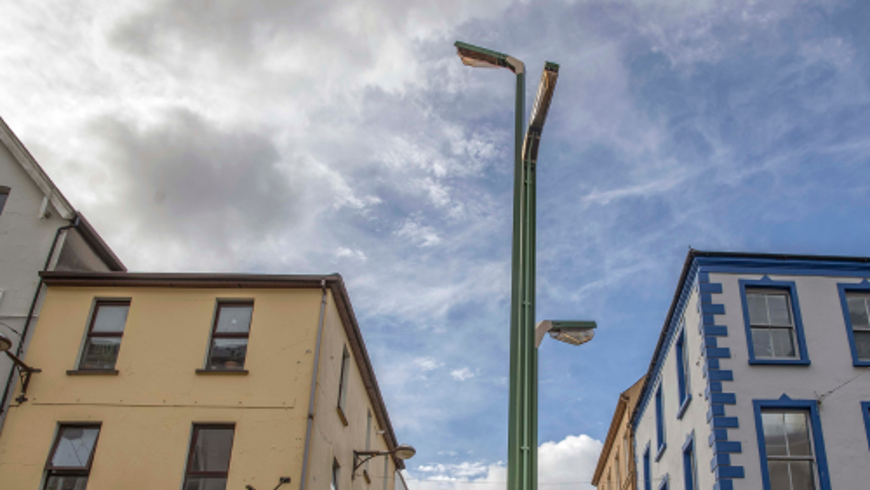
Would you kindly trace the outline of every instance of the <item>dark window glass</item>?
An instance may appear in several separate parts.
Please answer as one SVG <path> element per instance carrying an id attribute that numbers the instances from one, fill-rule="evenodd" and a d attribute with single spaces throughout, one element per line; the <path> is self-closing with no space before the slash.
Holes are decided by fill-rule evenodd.
<path id="1" fill-rule="evenodd" d="M 344 413 L 346 413 L 347 394 L 348 384 L 348 380 L 350 365 L 350 355 L 346 346 L 344 346 L 342 356 L 340 371 L 339 389 L 338 408 Z"/>
<path id="2" fill-rule="evenodd" d="M 655 395 L 656 419 L 657 444 L 660 452 L 665 446 L 664 417 L 663 397 L 662 396 L 662 387 L 660 384 Z"/>
<path id="3" fill-rule="evenodd" d="M 7 201 L 10 189 L 8 187 L 4 187 L 0 186 L 0 213 L 1 215 Z"/>
<path id="4" fill-rule="evenodd" d="M 333 462 L 332 474 L 331 485 L 331 490 L 339 490 L 340 488 L 339 484 L 340 478 L 340 467 L 336 459 Z"/>
<path id="5" fill-rule="evenodd" d="M 249 302 L 245 303 L 235 303 L 223 302 L 218 304 L 213 330 L 207 369 L 218 370 L 239 370 L 244 369 L 252 316 L 253 304 Z"/>
<path id="6" fill-rule="evenodd" d="M 46 466 L 46 490 L 82 490 L 86 488 L 89 474 L 100 429 L 98 425 L 85 425 L 69 424 L 60 426 Z"/>
<path id="7" fill-rule="evenodd" d="M 79 369 L 84 370 L 114 369 L 119 351 L 130 304 L 130 301 L 98 301 L 96 305 L 89 327 L 88 335 L 80 362 Z"/>
<path id="8" fill-rule="evenodd" d="M 194 425 L 184 487 L 184 490 L 225 490 L 234 435 L 234 425 Z"/>
<path id="9" fill-rule="evenodd" d="M 870 361 L 870 296 L 863 294 L 848 294 L 847 300 L 853 336 L 859 360 L 864 361 Z"/>

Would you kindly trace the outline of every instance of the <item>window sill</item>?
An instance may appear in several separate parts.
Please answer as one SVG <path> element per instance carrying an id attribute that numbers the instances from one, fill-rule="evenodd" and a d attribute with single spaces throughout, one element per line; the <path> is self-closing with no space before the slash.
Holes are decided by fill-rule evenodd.
<path id="1" fill-rule="evenodd" d="M 248 375 L 250 371 L 243 369 L 237 369 L 231 370 L 223 369 L 225 370 L 215 369 L 198 369 L 195 371 L 197 375 Z"/>
<path id="2" fill-rule="evenodd" d="M 113 369 L 81 369 L 79 370 L 70 370 L 66 371 L 67 376 L 68 375 L 118 375 L 120 371 Z"/>
<path id="3" fill-rule="evenodd" d="M 692 395 L 687 395 L 684 399 L 677 413 L 677 420 L 682 419 L 682 418 L 686 411 L 692 399 Z"/>
<path id="4" fill-rule="evenodd" d="M 657 462 L 660 460 L 663 455 L 665 451 L 667 446 L 665 442 L 658 448 L 656 456 L 654 461 Z"/>
<path id="5" fill-rule="evenodd" d="M 336 409 L 340 419 L 344 426 L 348 426 L 349 424 L 345 414 L 341 407 L 337 407 Z"/>
<path id="6" fill-rule="evenodd" d="M 750 365 L 805 365 L 807 366 L 811 364 L 810 359 L 750 359 L 749 362 Z"/>
<path id="7" fill-rule="evenodd" d="M 870 360 L 853 360 L 853 366 L 858 367 L 870 367 Z"/>

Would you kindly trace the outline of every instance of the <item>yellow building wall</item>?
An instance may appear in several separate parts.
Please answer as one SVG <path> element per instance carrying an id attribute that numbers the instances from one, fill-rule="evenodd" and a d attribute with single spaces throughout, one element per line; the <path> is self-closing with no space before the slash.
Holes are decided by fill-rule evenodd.
<path id="1" fill-rule="evenodd" d="M 632 449 L 633 441 L 630 432 L 630 410 L 626 410 L 619 423 L 619 429 L 614 439 L 601 479 L 597 488 L 601 490 L 636 490 L 636 483 L 634 454 Z M 628 453 L 626 453 L 626 441 L 627 443 Z M 629 434 L 627 441 L 624 437 Z"/>
<path id="2" fill-rule="evenodd" d="M 59 422 L 102 422 L 87 490 L 146 489 L 181 489 L 193 423 L 236 423 L 227 489 L 242 489 L 247 483 L 261 490 L 275 487 L 280 476 L 290 476 L 298 489 L 302 466 L 308 401 L 321 296 L 320 289 L 227 289 L 50 287 L 25 361 L 43 370 L 32 377 L 27 403 L 11 408 L 0 441 L 0 480 L 2 488 L 38 489 Z M 342 344 L 348 342 L 334 304 L 330 299 L 326 318 L 310 469 L 311 490 L 328 490 L 334 456 L 342 465 L 342 489 L 365 488 L 360 477 L 350 484 L 353 450 L 365 448 L 366 408 L 371 408 L 357 365 L 352 361 L 348 400 L 349 424 L 346 428 L 335 413 Z M 95 299 L 126 298 L 132 300 L 116 366 L 119 375 L 67 375 L 67 370 L 75 369 Z M 217 299 L 250 299 L 254 304 L 245 368 L 250 374 L 196 374 L 205 364 Z M 383 457 L 372 461 L 370 472 L 383 479 Z M 373 424 L 372 449 L 387 448 Z M 382 481 L 374 477 L 371 489 L 383 490 Z"/>

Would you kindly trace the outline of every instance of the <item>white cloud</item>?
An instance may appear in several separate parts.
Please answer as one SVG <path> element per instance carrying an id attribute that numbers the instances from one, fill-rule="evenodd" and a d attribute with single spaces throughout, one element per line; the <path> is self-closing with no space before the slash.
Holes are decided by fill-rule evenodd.
<path id="1" fill-rule="evenodd" d="M 413 360 L 414 365 L 423 371 L 432 371 L 444 365 L 435 359 L 430 357 L 418 357 Z"/>
<path id="2" fill-rule="evenodd" d="M 591 482 L 599 454 L 603 445 L 601 441 L 596 440 L 586 435 L 570 435 L 558 442 L 546 442 L 540 445 L 538 452 L 539 466 L 539 485 L 552 490 L 593 490 Z M 503 462 L 488 463 L 481 461 L 467 461 L 458 463 L 433 463 L 420 465 L 406 471 L 406 478 L 411 489 L 416 490 L 504 490 L 506 486 L 506 469 Z"/>
<path id="3" fill-rule="evenodd" d="M 472 378 L 476 376 L 474 372 L 472 372 L 467 366 L 462 368 L 453 370 L 449 374 L 455 379 L 461 381 L 465 381 Z"/>
<path id="4" fill-rule="evenodd" d="M 351 258 L 363 261 L 367 260 L 365 253 L 360 250 L 352 249 L 344 247 L 339 247 L 336 251 L 336 256 L 342 258 Z"/>
<path id="5" fill-rule="evenodd" d="M 416 220 L 409 218 L 395 231 L 395 235 L 407 239 L 414 244 L 420 247 L 429 247 L 437 245 L 441 242 L 441 238 L 437 233 L 433 227 L 419 224 Z"/>

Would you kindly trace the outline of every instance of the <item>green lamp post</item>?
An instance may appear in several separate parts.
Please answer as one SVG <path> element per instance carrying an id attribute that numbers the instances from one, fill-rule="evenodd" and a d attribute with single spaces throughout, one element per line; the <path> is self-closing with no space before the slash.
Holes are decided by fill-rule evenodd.
<path id="1" fill-rule="evenodd" d="M 578 345 L 591 339 L 595 322 L 545 321 L 535 328 L 535 242 L 536 232 L 535 213 L 536 190 L 535 169 L 541 135 L 554 91 L 559 69 L 558 64 L 546 62 L 525 136 L 523 130 L 525 71 L 523 62 L 508 55 L 456 41 L 455 46 L 464 64 L 475 67 L 506 68 L 516 74 L 514 210 L 513 220 L 510 373 L 508 458 L 508 490 L 537 490 L 537 348 L 546 332 L 559 340 Z"/>

